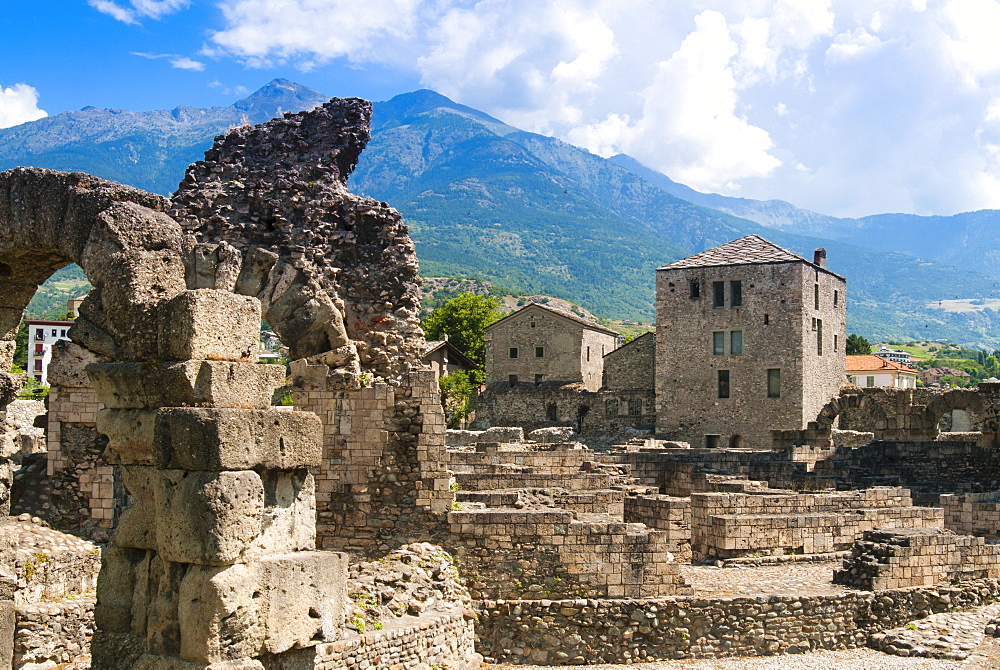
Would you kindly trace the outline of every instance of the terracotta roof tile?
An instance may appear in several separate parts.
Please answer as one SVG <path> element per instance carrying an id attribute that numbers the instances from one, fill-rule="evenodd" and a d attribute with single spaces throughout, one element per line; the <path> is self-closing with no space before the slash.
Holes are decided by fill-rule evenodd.
<path id="1" fill-rule="evenodd" d="M 881 370 L 882 369 L 916 373 L 916 369 L 882 358 L 873 354 L 868 354 L 864 355 L 846 355 L 846 369 L 848 372 Z"/>

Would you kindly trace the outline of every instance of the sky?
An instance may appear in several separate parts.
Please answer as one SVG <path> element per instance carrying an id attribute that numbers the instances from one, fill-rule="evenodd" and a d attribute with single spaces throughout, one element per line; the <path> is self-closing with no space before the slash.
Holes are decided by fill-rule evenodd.
<path id="1" fill-rule="evenodd" d="M 756 199 L 781 199 L 825 215 L 856 216 L 887 212 L 944 215 L 1000 206 L 1000 0 L 6 0 L 0 16 L 0 128 L 88 106 L 142 110 L 230 104 L 279 76 L 334 96 L 358 96 L 378 100 L 427 87 L 526 130 L 555 136 L 604 156 L 624 153 L 697 190 Z"/>

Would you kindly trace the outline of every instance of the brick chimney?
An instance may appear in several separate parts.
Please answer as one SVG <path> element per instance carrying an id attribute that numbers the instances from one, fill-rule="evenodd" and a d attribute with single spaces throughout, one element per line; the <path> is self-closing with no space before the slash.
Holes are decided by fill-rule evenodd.
<path id="1" fill-rule="evenodd" d="M 826 258 L 827 254 L 825 248 L 817 248 L 814 252 L 814 264 L 822 268 L 826 268 Z"/>

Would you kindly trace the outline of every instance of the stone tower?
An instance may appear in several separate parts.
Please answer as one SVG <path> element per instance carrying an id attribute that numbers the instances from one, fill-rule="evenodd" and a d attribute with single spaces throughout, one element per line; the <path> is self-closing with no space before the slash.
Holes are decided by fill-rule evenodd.
<path id="1" fill-rule="evenodd" d="M 813 263 L 754 234 L 658 268 L 656 286 L 657 333 L 656 342 L 656 381 L 657 431 L 690 442 L 696 447 L 770 447 L 770 429 L 801 429 L 814 420 L 826 402 L 837 394 L 845 376 L 846 281 L 825 267 L 826 251 L 818 248 Z"/>

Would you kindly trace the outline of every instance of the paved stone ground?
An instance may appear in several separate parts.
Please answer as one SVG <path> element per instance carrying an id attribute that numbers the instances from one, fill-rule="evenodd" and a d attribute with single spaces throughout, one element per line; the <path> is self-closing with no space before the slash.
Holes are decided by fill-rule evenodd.
<path id="1" fill-rule="evenodd" d="M 907 657 L 920 657 L 962 660 L 974 655 L 976 650 L 985 644 L 984 627 L 993 619 L 1000 615 L 1000 604 L 994 604 L 966 612 L 952 612 L 936 614 L 926 618 L 872 637 L 872 646 L 889 653 Z"/>
<path id="2" fill-rule="evenodd" d="M 735 658 L 711 660 L 669 661 L 623 665 L 601 665 L 583 666 L 590 670 L 1000 670 L 1000 644 L 994 641 L 988 643 L 965 661 L 957 661 L 923 658 L 903 658 L 889 655 L 870 649 L 819 652 L 800 655 L 788 655 L 776 657 Z M 566 670 L 567 666 L 534 666 L 484 665 L 481 670 Z"/>
<path id="3" fill-rule="evenodd" d="M 726 597 L 769 595 L 823 595 L 844 593 L 849 590 L 832 583 L 833 570 L 841 565 L 838 560 L 812 563 L 807 562 L 766 565 L 755 567 L 716 567 L 684 564 L 680 566 L 682 574 L 694 590 L 695 595 Z"/>

